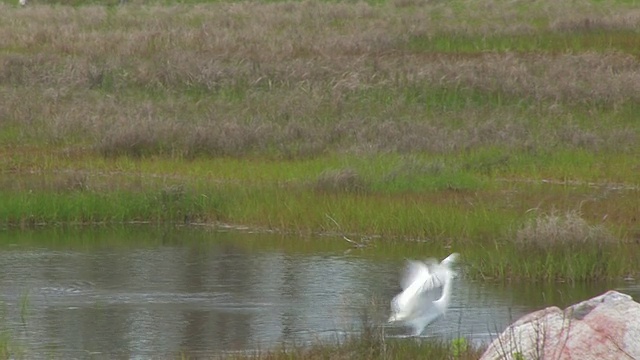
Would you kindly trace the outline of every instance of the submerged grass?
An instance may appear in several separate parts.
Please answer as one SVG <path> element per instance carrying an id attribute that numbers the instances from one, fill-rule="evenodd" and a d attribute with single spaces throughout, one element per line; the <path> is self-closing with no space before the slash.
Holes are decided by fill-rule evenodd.
<path id="1" fill-rule="evenodd" d="M 469 359 L 479 359 L 483 350 L 467 344 L 466 339 L 458 339 L 452 342 L 440 340 L 392 339 L 372 339 L 369 335 L 365 334 L 352 337 L 339 344 L 317 344 L 310 347 L 283 347 L 277 350 L 247 355 L 227 356 L 223 358 L 243 360 L 250 359 L 278 360 L 283 359 L 406 359 L 426 358 L 435 360 L 442 359 L 458 359 L 462 360 Z"/>
<path id="2" fill-rule="evenodd" d="M 459 338 L 451 340 L 410 338 L 391 338 L 386 336 L 384 325 L 374 321 L 365 312 L 361 318 L 362 322 L 360 331 L 343 336 L 338 336 L 337 342 L 318 342 L 310 346 L 283 345 L 275 350 L 258 352 L 248 354 L 225 356 L 224 358 L 243 360 L 248 359 L 337 359 L 409 359 L 424 358 L 437 360 L 442 359 L 451 359 L 462 360 L 479 358 L 485 349 L 485 345 L 472 344 L 464 338 Z"/>
<path id="3" fill-rule="evenodd" d="M 8 308 L 6 303 L 0 301 L 0 359 L 26 359 L 24 346 L 20 342 L 15 340 L 11 331 L 7 325 L 7 311 L 11 311 Z M 28 315 L 29 300 L 28 293 L 25 293 L 20 299 L 19 309 L 14 309 L 20 313 L 20 318 L 24 327 L 25 326 Z"/>

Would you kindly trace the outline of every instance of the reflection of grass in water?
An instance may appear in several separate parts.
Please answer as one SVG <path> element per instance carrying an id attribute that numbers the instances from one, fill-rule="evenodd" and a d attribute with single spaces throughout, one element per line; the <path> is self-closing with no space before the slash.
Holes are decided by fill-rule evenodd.
<path id="1" fill-rule="evenodd" d="M 22 359 L 26 358 L 24 349 L 13 339 L 11 331 L 5 327 L 6 322 L 7 308 L 5 302 L 0 302 L 0 360 L 9 359 Z M 24 300 L 27 298 L 25 294 L 20 300 L 20 313 L 23 324 L 25 324 L 27 313 L 28 301 Z"/>
<path id="2" fill-rule="evenodd" d="M 29 305 L 29 291 L 25 290 L 19 301 L 20 311 L 20 317 L 23 324 L 24 325 L 26 325 L 27 315 L 28 317 Z"/>
<path id="3" fill-rule="evenodd" d="M 0 302 L 0 359 L 8 359 L 10 355 L 10 337 L 8 333 L 4 328 L 4 324 L 6 323 L 6 306 L 4 302 Z"/>
<path id="4" fill-rule="evenodd" d="M 23 348 L 17 344 L 15 342 L 11 337 L 7 331 L 0 333 L 0 359 L 26 359 L 27 357 Z"/>
<path id="5" fill-rule="evenodd" d="M 9 337 L 4 333 L 0 333 L 0 358 L 3 359 L 9 359 L 11 351 L 10 350 Z"/>

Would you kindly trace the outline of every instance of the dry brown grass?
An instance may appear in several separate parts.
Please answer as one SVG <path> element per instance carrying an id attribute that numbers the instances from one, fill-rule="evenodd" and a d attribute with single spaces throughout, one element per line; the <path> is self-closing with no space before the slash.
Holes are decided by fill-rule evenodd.
<path id="1" fill-rule="evenodd" d="M 603 30 L 607 31 L 616 30 L 636 30 L 640 21 L 640 10 L 636 9 L 630 9 L 623 13 L 607 14 L 599 16 L 581 14 L 565 13 L 562 18 L 555 19 L 550 25 L 550 29 L 556 31 L 567 31 L 571 32 L 580 31 L 599 31 Z"/>
<path id="2" fill-rule="evenodd" d="M 67 7 L 34 6 L 23 9 L 0 6 L 0 91 L 4 100 L 0 106 L 1 126 L 23 129 L 17 142 L 32 141 L 88 145 L 103 155 L 171 154 L 176 156 L 274 154 L 285 157 L 313 156 L 331 151 L 366 153 L 374 152 L 463 151 L 492 145 L 525 150 L 563 146 L 628 151 L 640 140 L 633 124 L 607 126 L 587 117 L 592 113 L 608 123 L 631 104 L 640 102 L 640 64 L 637 57 L 617 51 L 519 52 L 508 51 L 465 53 L 415 49 L 407 44 L 436 37 L 467 38 L 470 44 L 484 36 L 544 36 L 550 32 L 606 30 L 631 31 L 638 12 L 595 8 L 587 2 L 574 5 L 571 18 L 563 15 L 567 5 L 551 3 L 525 11 L 513 5 L 488 0 L 483 2 L 461 1 L 467 12 L 441 1 L 397 1 L 376 7 L 363 3 L 222 3 L 187 6 Z M 541 28 L 526 18 L 545 19 Z"/>
<path id="3" fill-rule="evenodd" d="M 360 193 L 368 191 L 368 186 L 365 180 L 353 169 L 342 169 L 340 170 L 328 170 L 321 173 L 313 186 L 316 191 L 331 193 L 342 192 Z"/>
<path id="4" fill-rule="evenodd" d="M 567 245 L 578 248 L 583 247 L 602 247 L 615 242 L 616 240 L 612 233 L 603 225 L 592 225 L 582 218 L 578 211 L 568 211 L 563 214 L 559 214 L 555 211 L 538 216 L 525 224 L 522 228 L 518 230 L 516 239 L 517 243 L 527 248 L 533 247 L 547 249 L 556 247 L 564 249 Z"/>
<path id="5" fill-rule="evenodd" d="M 93 183 L 88 174 L 84 172 L 72 170 L 64 172 L 57 173 L 37 174 L 33 173 L 29 174 L 20 173 L 10 177 L 3 177 L 0 181 L 0 188 L 7 191 L 22 192 L 45 189 L 57 193 L 74 192 L 91 190 Z"/>

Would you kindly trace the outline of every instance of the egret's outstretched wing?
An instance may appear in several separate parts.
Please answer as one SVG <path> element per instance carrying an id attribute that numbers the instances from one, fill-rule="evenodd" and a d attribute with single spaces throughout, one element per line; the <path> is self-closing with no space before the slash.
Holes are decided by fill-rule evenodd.
<path id="1" fill-rule="evenodd" d="M 425 263 L 418 261 L 412 261 L 408 261 L 402 278 L 400 283 L 403 290 L 405 290 L 413 284 L 414 284 L 418 281 L 422 282 L 430 276 L 430 272 L 429 269 Z"/>
<path id="2" fill-rule="evenodd" d="M 418 286 L 423 291 L 427 291 L 431 289 L 443 286 L 442 276 L 434 276 L 435 272 L 440 271 L 443 267 L 436 260 L 431 258 L 424 261 L 425 262 L 408 260 L 404 275 L 403 276 L 400 283 L 403 290 L 405 290 L 411 286 Z"/>
<path id="3" fill-rule="evenodd" d="M 443 286 L 445 281 L 445 279 L 457 277 L 457 272 L 450 267 L 455 263 L 458 256 L 457 252 L 453 254 L 446 258 L 440 263 L 430 269 L 431 275 L 435 280 L 438 283 Z"/>

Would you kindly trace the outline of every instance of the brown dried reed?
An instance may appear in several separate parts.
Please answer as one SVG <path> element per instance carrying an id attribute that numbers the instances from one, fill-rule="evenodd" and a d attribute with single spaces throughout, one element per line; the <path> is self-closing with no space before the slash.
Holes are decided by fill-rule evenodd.
<path id="1" fill-rule="evenodd" d="M 435 1 L 397 1 L 387 5 L 312 2 L 258 3 L 221 3 L 186 6 L 66 7 L 35 6 L 19 10 L 0 4 L 0 82 L 2 126 L 27 129 L 19 140 L 89 145 L 103 155 L 169 154 L 178 156 L 272 154 L 287 157 L 313 156 L 329 152 L 438 152 L 463 151 L 485 146 L 500 146 L 512 149 L 550 148 L 560 146 L 627 151 L 640 139 L 633 125 L 605 126 L 588 116 L 606 108 L 605 116 L 612 118 L 627 105 L 640 102 L 640 64 L 635 56 L 612 51 L 551 53 L 481 52 L 473 54 L 411 51 L 406 45 L 410 39 L 438 36 L 496 36 L 599 29 L 630 30 L 638 12 L 605 12 L 582 3 L 569 19 L 558 15 L 561 5 L 550 3 L 530 17 L 544 17 L 550 25 L 545 28 L 500 25 L 495 19 L 527 19 L 518 7 L 493 1 L 461 1 L 470 11 L 460 15 L 451 4 Z M 587 29 L 581 19 L 589 19 Z"/>
<path id="2" fill-rule="evenodd" d="M 568 211 L 563 214 L 558 214 L 557 210 L 549 213 L 541 215 L 527 222 L 522 228 L 517 231 L 516 240 L 518 244 L 524 247 L 531 247 L 547 249 L 556 247 L 561 248 L 565 248 L 568 246 L 574 246 L 578 248 L 582 246 L 600 247 L 612 243 L 616 240 L 612 233 L 607 228 L 602 225 L 591 225 L 581 217 L 580 211 Z"/>
<path id="3" fill-rule="evenodd" d="M 328 170 L 321 173 L 318 177 L 314 185 L 314 190 L 329 193 L 344 192 L 357 193 L 367 192 L 368 187 L 364 179 L 353 169 L 343 169 L 339 170 Z"/>

